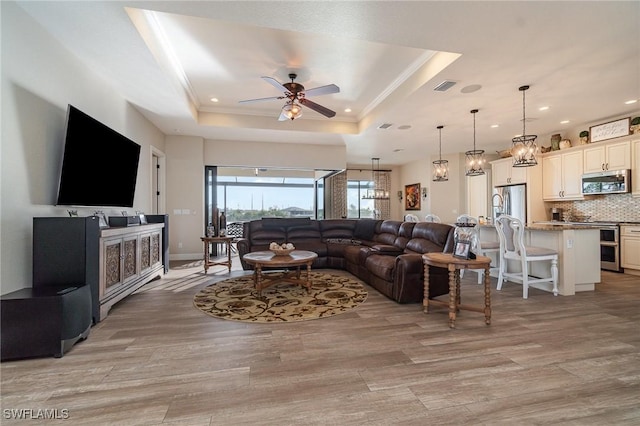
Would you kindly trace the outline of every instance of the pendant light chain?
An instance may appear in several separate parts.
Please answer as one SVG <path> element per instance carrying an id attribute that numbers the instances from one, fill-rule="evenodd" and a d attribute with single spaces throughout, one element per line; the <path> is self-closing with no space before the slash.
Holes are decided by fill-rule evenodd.
<path id="1" fill-rule="evenodd" d="M 526 94 L 526 89 L 522 91 L 523 93 L 522 110 L 523 108 L 523 130 L 522 134 L 523 136 L 526 135 L 526 104 L 525 100 Z"/>

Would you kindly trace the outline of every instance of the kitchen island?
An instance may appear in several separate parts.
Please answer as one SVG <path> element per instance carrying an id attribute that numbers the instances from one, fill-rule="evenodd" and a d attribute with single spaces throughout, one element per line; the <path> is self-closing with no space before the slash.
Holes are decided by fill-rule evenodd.
<path id="1" fill-rule="evenodd" d="M 558 262 L 558 286 L 559 294 L 565 296 L 575 295 L 576 292 L 589 291 L 595 291 L 595 284 L 601 282 L 600 255 L 600 236 L 599 229 L 592 226 L 576 224 L 565 224 L 561 225 L 546 223 L 536 223 L 525 225 L 525 245 L 542 247 L 557 250 L 559 255 Z M 530 275 L 541 277 L 550 277 L 550 272 L 548 262 L 531 262 L 530 267 Z M 481 241 L 498 241 L 498 236 L 495 227 L 491 225 L 480 225 L 480 235 Z M 530 284 L 530 287 L 541 289 L 552 293 L 552 285 L 548 283 Z M 519 262 L 515 262 L 509 266 L 515 270 L 519 270 Z M 492 265 L 498 265 L 496 255 L 492 255 Z"/>

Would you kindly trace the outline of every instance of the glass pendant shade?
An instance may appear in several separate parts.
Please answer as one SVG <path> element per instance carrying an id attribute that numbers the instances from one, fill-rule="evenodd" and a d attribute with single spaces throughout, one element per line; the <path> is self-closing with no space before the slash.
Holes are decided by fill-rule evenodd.
<path id="1" fill-rule="evenodd" d="M 448 181 L 448 174 L 449 170 L 448 165 L 448 160 L 442 160 L 441 155 L 441 138 L 442 128 L 445 127 L 441 125 L 436 127 L 439 131 L 439 160 L 434 161 L 432 162 L 433 168 L 433 181 L 436 182 Z"/>
<path id="2" fill-rule="evenodd" d="M 536 143 L 537 135 L 527 135 L 526 132 L 525 96 L 525 91 L 529 89 L 529 86 L 522 86 L 518 89 L 523 92 L 523 130 L 522 135 L 512 138 L 512 149 L 511 151 L 513 159 L 513 167 L 528 167 L 537 165 L 536 155 L 538 152 L 538 147 Z"/>
<path id="3" fill-rule="evenodd" d="M 475 118 L 475 114 L 479 111 L 476 109 L 470 111 L 472 112 L 474 118 L 473 131 L 473 150 L 467 151 L 465 152 L 466 160 L 466 176 L 473 176 L 484 175 L 485 171 L 483 170 L 483 166 L 485 162 L 484 150 L 476 150 L 476 139 Z"/>
<path id="4" fill-rule="evenodd" d="M 282 114 L 289 119 L 293 120 L 302 116 L 302 110 L 301 106 L 293 101 L 287 101 L 287 102 L 282 109 Z"/>

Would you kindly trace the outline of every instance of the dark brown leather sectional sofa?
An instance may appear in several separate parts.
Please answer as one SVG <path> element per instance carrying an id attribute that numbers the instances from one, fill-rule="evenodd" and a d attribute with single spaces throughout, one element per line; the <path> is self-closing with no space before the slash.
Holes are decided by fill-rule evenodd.
<path id="1" fill-rule="evenodd" d="M 423 281 L 424 271 L 421 254 L 429 252 L 452 252 L 454 227 L 440 223 L 361 219 L 337 219 L 313 220 L 306 218 L 265 218 L 244 223 L 243 236 L 237 243 L 240 260 L 245 253 L 268 250 L 270 242 L 295 244 L 296 249 L 314 251 L 318 256 L 311 268 L 327 268 L 347 270 L 389 298 L 400 303 L 420 303 L 423 299 Z M 449 293 L 447 270 L 430 266 L 430 298 Z M 249 270 L 253 267 L 241 260 L 243 269 Z"/>

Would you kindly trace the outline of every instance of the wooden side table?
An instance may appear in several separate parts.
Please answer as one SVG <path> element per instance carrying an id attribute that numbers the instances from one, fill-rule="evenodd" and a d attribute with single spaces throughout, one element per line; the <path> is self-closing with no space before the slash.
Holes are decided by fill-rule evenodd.
<path id="1" fill-rule="evenodd" d="M 232 265 L 231 256 L 231 244 L 234 238 L 229 236 L 218 236 L 214 237 L 201 237 L 204 247 L 204 270 L 206 274 L 209 267 L 219 265 L 227 266 L 230 274 Z M 209 244 L 217 244 L 222 243 L 226 245 L 227 259 L 226 261 L 211 261 L 209 253 Z"/>
<path id="2" fill-rule="evenodd" d="M 485 313 L 485 323 L 490 326 L 491 320 L 490 281 L 489 274 L 491 259 L 485 256 L 479 256 L 475 259 L 468 259 L 458 258 L 448 253 L 427 253 L 422 256 L 424 267 L 424 288 L 423 311 L 428 314 L 429 304 L 435 304 L 449 307 L 449 328 L 455 328 L 456 312 L 461 309 Z M 484 307 L 474 306 L 461 304 L 460 287 L 460 269 L 484 269 Z M 447 269 L 449 277 L 449 302 L 433 299 L 429 301 L 429 266 L 440 267 Z"/>

